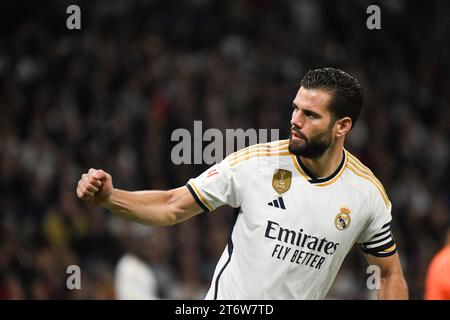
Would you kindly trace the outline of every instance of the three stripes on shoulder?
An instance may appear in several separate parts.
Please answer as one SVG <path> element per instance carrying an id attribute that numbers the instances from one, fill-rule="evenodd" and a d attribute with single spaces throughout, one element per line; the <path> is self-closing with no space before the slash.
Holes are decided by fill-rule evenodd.
<path id="1" fill-rule="evenodd" d="M 288 156 L 291 154 L 288 150 L 289 140 L 282 140 L 274 142 L 254 145 L 240 150 L 230 155 L 229 159 L 229 163 L 230 167 L 232 167 L 243 161 L 247 160 L 251 158 L 263 156 Z"/>

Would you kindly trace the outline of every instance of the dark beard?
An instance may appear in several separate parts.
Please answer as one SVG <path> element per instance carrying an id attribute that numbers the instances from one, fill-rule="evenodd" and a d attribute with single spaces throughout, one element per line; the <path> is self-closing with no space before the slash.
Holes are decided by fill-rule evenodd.
<path id="1" fill-rule="evenodd" d="M 321 157 L 326 150 L 330 147 L 332 143 L 331 134 L 331 130 L 329 130 L 324 134 L 320 135 L 308 140 L 305 140 L 305 143 L 301 146 L 295 146 L 292 142 L 292 132 L 290 135 L 288 148 L 289 152 L 297 156 L 301 156 L 307 158 L 315 159 Z"/>

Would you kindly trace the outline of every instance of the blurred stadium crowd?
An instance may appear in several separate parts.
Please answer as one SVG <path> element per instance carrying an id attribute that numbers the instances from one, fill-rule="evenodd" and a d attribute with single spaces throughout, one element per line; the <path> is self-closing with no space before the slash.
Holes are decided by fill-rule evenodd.
<path id="1" fill-rule="evenodd" d="M 139 227 L 79 201 L 75 194 L 76 183 L 83 172 L 92 167 L 111 172 L 116 187 L 124 189 L 166 189 L 182 185 L 208 167 L 204 165 L 173 165 L 170 158 L 172 131 L 178 128 L 192 129 L 194 120 L 203 120 L 203 128 L 280 128 L 280 138 L 287 138 L 292 102 L 301 79 L 307 70 L 327 66 L 342 68 L 357 77 L 364 84 L 366 101 L 362 116 L 347 141 L 347 148 L 369 166 L 383 183 L 393 204 L 393 226 L 412 299 L 422 299 L 426 268 L 431 258 L 443 245 L 445 223 L 449 220 L 449 201 L 450 55 L 450 5 L 447 1 L 413 2 L 401 0 L 379 2 L 382 12 L 382 30 L 366 29 L 366 9 L 370 1 L 255 0 L 237 1 L 154 1 L 6 1 L 1 3 L 0 92 L 0 299 L 113 299 L 117 297 L 114 282 L 117 263 L 124 253 L 133 253 L 150 266 L 157 280 L 157 297 L 169 299 L 201 299 L 205 295 L 216 262 L 226 244 L 232 221 L 232 209 L 224 208 L 176 226 L 165 228 Z M 349 254 L 329 294 L 329 299 L 366 299 L 374 297 L 366 288 L 366 262 L 358 247 Z M 66 6 L 77 3 L 81 9 L 81 31 L 66 30 Z M 66 286 L 66 267 L 73 264 L 81 266 L 82 290 L 68 290 Z"/>

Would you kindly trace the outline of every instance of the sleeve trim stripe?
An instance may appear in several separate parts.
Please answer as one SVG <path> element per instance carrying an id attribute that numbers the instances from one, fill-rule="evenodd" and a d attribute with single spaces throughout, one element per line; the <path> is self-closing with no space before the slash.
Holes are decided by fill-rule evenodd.
<path id="1" fill-rule="evenodd" d="M 367 254 L 369 254 L 373 256 L 380 257 L 387 257 L 391 256 L 397 252 L 396 248 L 391 251 L 389 252 L 367 252 Z"/>
<path id="2" fill-rule="evenodd" d="M 188 186 L 188 190 L 189 188 L 192 194 L 193 193 L 195 199 L 198 200 L 199 205 L 204 209 L 206 209 L 206 211 L 211 211 L 213 210 L 206 200 L 195 185 L 192 179 L 188 181 L 187 185 L 191 187 L 190 189 Z"/>
<path id="3" fill-rule="evenodd" d="M 382 226 L 382 229 L 387 228 L 385 227 L 390 226 L 391 222 L 390 222 L 386 223 L 386 224 Z"/>
<path id="4" fill-rule="evenodd" d="M 392 230 L 389 228 L 387 229 L 386 230 L 379 233 L 373 236 L 370 240 L 373 241 L 377 239 L 375 238 L 378 238 L 386 234 Z"/>
<path id="5" fill-rule="evenodd" d="M 381 240 L 374 243 L 368 244 L 364 244 L 364 246 L 368 249 L 372 249 L 377 248 L 383 245 L 392 241 L 392 237 L 390 234 L 388 237 L 384 238 Z"/>
<path id="6" fill-rule="evenodd" d="M 188 182 L 186 185 L 186 186 L 192 195 L 195 201 L 205 212 L 209 212 L 209 210 L 201 201 L 195 192 L 192 187 Z"/>
<path id="7" fill-rule="evenodd" d="M 394 245 L 396 245 L 394 239 L 390 239 L 389 241 L 384 244 L 377 247 L 369 248 L 365 247 L 364 245 L 360 245 L 360 247 L 363 251 L 368 253 L 375 252 L 381 252 L 390 248 Z"/>
<path id="8" fill-rule="evenodd" d="M 384 234 L 377 237 L 375 237 L 371 239 L 363 244 L 368 245 L 376 243 L 381 241 L 392 235 L 391 232 L 391 230 L 390 229 L 385 232 L 384 233 Z"/>
<path id="9" fill-rule="evenodd" d="M 395 250 L 396 250 L 396 244 L 393 244 L 390 248 L 383 250 L 384 252 L 389 253 Z"/>

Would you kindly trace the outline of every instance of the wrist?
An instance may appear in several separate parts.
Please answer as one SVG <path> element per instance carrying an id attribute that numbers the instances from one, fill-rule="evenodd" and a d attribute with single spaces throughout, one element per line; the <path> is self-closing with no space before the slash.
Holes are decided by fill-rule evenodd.
<path id="1" fill-rule="evenodd" d="M 113 188 L 110 194 L 101 201 L 100 206 L 108 210 L 112 208 L 114 204 L 114 199 L 116 198 L 118 189 Z"/>

